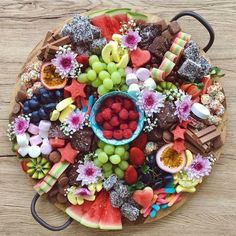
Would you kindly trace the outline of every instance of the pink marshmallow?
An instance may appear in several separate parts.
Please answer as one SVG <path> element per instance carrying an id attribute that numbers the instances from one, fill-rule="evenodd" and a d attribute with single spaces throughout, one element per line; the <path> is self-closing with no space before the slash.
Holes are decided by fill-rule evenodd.
<path id="1" fill-rule="evenodd" d="M 127 68 L 126 66 L 125 73 L 127 75 L 133 72 L 133 69 L 132 68 L 128 66 Z"/>
<path id="2" fill-rule="evenodd" d="M 46 120 L 41 120 L 39 124 L 39 130 L 42 131 L 48 131 L 49 130 L 51 126 L 51 122 Z"/>
<path id="3" fill-rule="evenodd" d="M 28 130 L 29 133 L 35 135 L 37 135 L 39 133 L 39 129 L 38 126 L 34 125 L 35 124 L 30 123 Z"/>
<path id="4" fill-rule="evenodd" d="M 29 140 L 31 145 L 36 145 L 36 146 L 42 143 L 42 138 L 38 135 L 37 135 L 30 137 L 30 139 Z"/>
<path id="5" fill-rule="evenodd" d="M 147 80 L 150 76 L 150 71 L 148 69 L 144 68 L 139 68 L 138 70 L 137 68 L 136 74 L 137 78 L 142 81 L 143 81 Z"/>
<path id="6" fill-rule="evenodd" d="M 49 143 L 45 142 L 44 141 L 40 148 L 41 149 L 41 153 L 45 155 L 47 155 L 51 153 L 52 151 L 52 147 Z"/>

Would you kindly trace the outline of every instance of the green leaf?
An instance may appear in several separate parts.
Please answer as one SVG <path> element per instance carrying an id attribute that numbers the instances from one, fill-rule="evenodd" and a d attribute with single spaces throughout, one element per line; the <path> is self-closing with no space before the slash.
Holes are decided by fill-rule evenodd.
<path id="1" fill-rule="evenodd" d="M 210 72 L 210 76 L 213 78 L 220 78 L 226 75 L 222 73 L 221 74 L 221 69 L 218 67 L 212 67 L 211 71 Z"/>
<path id="2" fill-rule="evenodd" d="M 151 170 L 149 166 L 144 164 L 144 165 L 141 166 L 141 170 L 143 174 L 146 174 L 150 172 Z"/>

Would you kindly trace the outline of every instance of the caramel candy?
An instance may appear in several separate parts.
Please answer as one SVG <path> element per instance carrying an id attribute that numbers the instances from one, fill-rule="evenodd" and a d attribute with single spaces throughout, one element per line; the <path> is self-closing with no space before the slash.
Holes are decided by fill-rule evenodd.
<path id="1" fill-rule="evenodd" d="M 54 151 L 49 154 L 49 159 L 52 163 L 56 163 L 60 161 L 61 157 L 61 155 L 58 151 Z"/>
<path id="2" fill-rule="evenodd" d="M 22 90 L 19 90 L 17 93 L 15 100 L 17 102 L 25 102 L 23 101 L 27 100 L 27 95 L 26 91 Z"/>
<path id="3" fill-rule="evenodd" d="M 56 196 L 58 192 L 58 189 L 56 188 L 54 188 L 48 192 L 48 195 L 50 198 Z"/>
<path id="4" fill-rule="evenodd" d="M 14 114 L 18 114 L 21 110 L 21 105 L 19 103 L 15 103 L 14 107 L 13 105 L 12 113 Z"/>
<path id="5" fill-rule="evenodd" d="M 165 20 L 163 19 L 159 21 L 155 24 L 162 26 L 161 27 L 162 31 L 166 30 L 168 27 L 168 26 Z"/>
<path id="6" fill-rule="evenodd" d="M 67 197 L 59 193 L 58 193 L 56 197 L 57 201 L 60 203 L 65 204 L 67 201 Z"/>
<path id="7" fill-rule="evenodd" d="M 65 176 L 64 177 L 60 177 L 58 181 L 58 183 L 61 187 L 65 187 L 68 183 L 69 182 L 69 178 Z"/>
<path id="8" fill-rule="evenodd" d="M 168 29 L 171 34 L 174 35 L 181 31 L 181 29 L 177 21 L 173 21 L 169 23 L 171 24 L 168 25 Z"/>
<path id="9" fill-rule="evenodd" d="M 174 39 L 173 38 L 173 35 L 170 33 L 168 29 L 162 32 L 162 36 L 170 40 Z"/>

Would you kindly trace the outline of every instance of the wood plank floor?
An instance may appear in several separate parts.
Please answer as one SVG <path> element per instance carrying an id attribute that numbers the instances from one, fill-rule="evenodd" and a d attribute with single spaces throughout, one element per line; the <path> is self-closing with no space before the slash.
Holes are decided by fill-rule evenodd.
<path id="1" fill-rule="evenodd" d="M 0 0 L 0 106 L 0 236 L 11 235 L 82 235 L 104 235 L 147 235 L 151 236 L 158 235 L 228 235 L 236 235 L 236 138 L 236 45 L 235 41 L 236 35 L 236 0 L 202 0 L 143 0 L 139 1 L 129 0 L 117 1 L 93 0 L 63 0 L 59 1 L 53 0 L 38 0 L 34 1 L 24 0 Z M 145 225 L 125 227 L 122 232 L 101 232 L 97 230 L 89 230 L 75 222 L 63 232 L 56 233 L 48 231 L 37 224 L 31 216 L 29 206 L 34 193 L 29 180 L 20 170 L 19 164 L 11 150 L 10 145 L 5 134 L 12 90 L 17 76 L 27 56 L 48 30 L 54 28 L 64 20 L 78 13 L 105 7 L 132 7 L 148 13 L 155 14 L 168 20 L 182 10 L 193 10 L 199 13 L 209 21 L 215 30 L 216 38 L 214 45 L 208 54 L 214 65 L 221 67 L 226 76 L 223 82 L 227 97 L 228 111 L 227 138 L 221 159 L 217 162 L 212 173 L 189 202 L 172 214 L 158 222 Z M 41 200 L 38 205 L 39 213 L 50 223 L 58 225 L 64 222 L 66 218 L 62 213 L 49 203 Z M 197 22 L 187 17 L 180 20 L 183 29 L 192 34 L 194 39 L 203 47 L 208 39 L 208 35 Z"/>

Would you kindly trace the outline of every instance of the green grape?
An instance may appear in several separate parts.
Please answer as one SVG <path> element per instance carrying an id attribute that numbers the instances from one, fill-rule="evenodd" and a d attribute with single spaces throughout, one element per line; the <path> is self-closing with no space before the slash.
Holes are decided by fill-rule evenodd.
<path id="1" fill-rule="evenodd" d="M 88 71 L 93 70 L 91 69 L 93 68 L 90 67 L 86 68 L 85 72 L 88 73 Z"/>
<path id="2" fill-rule="evenodd" d="M 98 74 L 99 79 L 103 80 L 107 78 L 110 78 L 110 75 L 107 71 L 103 70 L 99 73 L 99 76 Z"/>
<path id="3" fill-rule="evenodd" d="M 126 92 L 128 91 L 128 86 L 125 84 L 121 86 L 121 91 Z"/>
<path id="4" fill-rule="evenodd" d="M 98 156 L 98 154 L 104 151 L 100 148 L 99 148 L 98 149 L 97 148 L 95 152 Z"/>
<path id="5" fill-rule="evenodd" d="M 91 55 L 89 58 L 89 64 L 91 67 L 93 63 L 99 61 L 99 59 L 97 55 Z"/>
<path id="6" fill-rule="evenodd" d="M 102 167 L 102 168 L 104 172 L 107 172 L 113 169 L 111 168 L 113 167 L 111 163 L 109 162 L 107 163 L 105 163 Z"/>
<path id="7" fill-rule="evenodd" d="M 111 169 L 110 171 L 104 172 L 103 175 L 106 179 L 107 178 L 111 175 L 112 175 L 113 171 Z"/>
<path id="8" fill-rule="evenodd" d="M 119 168 L 123 170 L 126 170 L 127 169 L 129 165 L 127 161 L 121 161 L 118 165 Z"/>
<path id="9" fill-rule="evenodd" d="M 106 143 L 100 140 L 97 142 L 97 146 L 102 149 L 103 149 L 106 144 Z"/>
<path id="10" fill-rule="evenodd" d="M 124 177 L 124 171 L 121 169 L 117 167 L 117 168 L 114 169 L 115 174 L 116 174 L 119 179 L 123 179 Z"/>
<path id="11" fill-rule="evenodd" d="M 113 83 L 111 79 L 107 78 L 103 80 L 103 84 L 106 89 L 111 90 L 113 87 Z"/>
<path id="12" fill-rule="evenodd" d="M 117 146 L 115 149 L 115 154 L 119 155 L 120 157 L 124 155 L 125 153 L 125 148 L 122 146 Z"/>
<path id="13" fill-rule="evenodd" d="M 86 73 L 82 73 L 78 76 L 77 81 L 80 83 L 84 83 L 88 82 L 87 74 Z"/>
<path id="14" fill-rule="evenodd" d="M 111 155 L 109 158 L 110 162 L 115 165 L 120 163 L 121 159 L 119 155 Z"/>
<path id="15" fill-rule="evenodd" d="M 99 95 L 103 95 L 109 92 L 109 90 L 108 90 L 102 85 L 101 84 L 98 88 L 98 90 L 97 90 Z"/>
<path id="16" fill-rule="evenodd" d="M 96 72 L 93 70 L 89 70 L 87 73 L 88 80 L 92 81 L 96 80 L 97 76 Z"/>
<path id="17" fill-rule="evenodd" d="M 107 64 L 107 69 L 110 74 L 111 74 L 116 71 L 117 71 L 117 68 L 115 63 L 113 62 L 111 62 Z"/>
<path id="18" fill-rule="evenodd" d="M 106 153 L 104 152 L 100 152 L 98 155 L 98 160 L 102 163 L 104 164 L 108 161 L 108 157 Z"/>
<path id="19" fill-rule="evenodd" d="M 129 152 L 127 151 L 126 150 L 123 156 L 122 155 L 122 160 L 123 160 L 127 161 L 129 158 Z"/>
<path id="20" fill-rule="evenodd" d="M 121 77 L 119 73 L 119 72 L 116 71 L 111 74 L 111 78 L 113 82 L 113 84 L 120 84 L 121 82 Z"/>
<path id="21" fill-rule="evenodd" d="M 93 87 L 98 88 L 101 84 L 102 86 L 102 81 L 99 79 L 94 80 L 91 84 Z"/>
<path id="22" fill-rule="evenodd" d="M 119 68 L 118 71 L 120 73 L 121 77 L 125 77 L 126 73 L 125 75 L 125 69 L 123 68 Z"/>
<path id="23" fill-rule="evenodd" d="M 103 70 L 107 70 L 107 64 L 102 62 Z"/>
<path id="24" fill-rule="evenodd" d="M 110 155 L 114 154 L 115 148 L 113 145 L 107 144 L 103 147 L 105 148 L 103 149 L 105 153 L 108 153 L 106 154 Z"/>
<path id="25" fill-rule="evenodd" d="M 94 62 L 92 65 L 92 69 L 96 71 L 98 73 L 102 71 L 103 70 L 103 66 L 101 62 L 97 61 L 98 62 Z"/>
<path id="26" fill-rule="evenodd" d="M 129 149 L 129 144 L 126 144 L 124 145 L 123 146 L 126 151 Z"/>
<path id="27" fill-rule="evenodd" d="M 100 167 L 104 164 L 100 162 L 98 158 L 95 158 L 93 161 L 94 165 L 98 167 Z"/>

